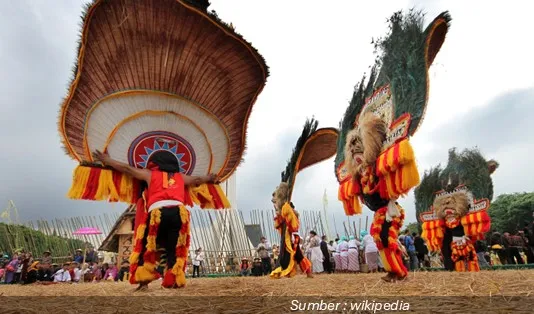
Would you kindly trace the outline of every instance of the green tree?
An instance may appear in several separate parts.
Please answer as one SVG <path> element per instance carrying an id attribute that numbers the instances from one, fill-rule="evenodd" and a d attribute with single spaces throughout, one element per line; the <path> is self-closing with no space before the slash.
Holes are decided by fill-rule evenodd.
<path id="1" fill-rule="evenodd" d="M 534 206 L 534 193 L 514 193 L 512 194 L 503 194 L 498 196 L 496 200 L 492 203 L 488 212 L 492 220 L 491 222 L 492 226 L 490 230 L 500 232 L 509 232 L 513 233 L 524 228 L 524 224 L 531 222 L 533 218 Z"/>
<path id="2" fill-rule="evenodd" d="M 409 230 L 410 235 L 415 232 L 416 233 L 420 234 L 421 230 L 420 228 L 420 224 L 417 222 L 413 222 L 404 226 L 404 229 L 400 232 L 403 233 L 406 231 L 404 230 Z"/>

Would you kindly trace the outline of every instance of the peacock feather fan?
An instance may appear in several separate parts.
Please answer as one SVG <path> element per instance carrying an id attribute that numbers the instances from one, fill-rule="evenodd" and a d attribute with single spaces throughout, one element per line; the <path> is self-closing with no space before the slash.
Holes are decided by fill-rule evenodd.
<path id="1" fill-rule="evenodd" d="M 419 186 L 415 188 L 414 193 L 415 197 L 416 213 L 417 220 L 420 221 L 420 214 L 429 210 L 433 203 L 435 197 L 435 193 L 441 189 L 440 179 L 440 175 L 442 171 L 441 165 L 437 165 L 424 173 Z"/>
<path id="2" fill-rule="evenodd" d="M 366 85 L 365 76 L 355 88 L 352 99 L 340 125 L 340 132 L 337 155 L 335 162 L 335 171 L 339 181 L 338 170 L 344 159 L 344 147 L 347 134 L 355 125 L 356 119 L 364 107 L 367 98 L 382 87 L 389 86 L 393 103 L 392 122 L 404 114 L 409 112 L 411 120 L 408 134 L 413 135 L 423 119 L 428 98 L 428 71 L 443 43 L 450 24 L 451 18 L 448 12 L 444 12 L 439 15 L 424 29 L 424 13 L 413 9 L 405 13 L 401 11 L 395 13 L 388 19 L 389 31 L 385 37 L 373 40 L 375 51 L 377 57 Z"/>
<path id="3" fill-rule="evenodd" d="M 282 182 L 287 182 L 291 190 L 296 175 L 297 167 L 297 163 L 302 150 L 304 148 L 305 144 L 312 134 L 317 130 L 319 122 L 313 118 L 306 120 L 301 134 L 297 141 L 296 145 L 293 149 L 292 154 L 290 158 L 287 163 L 286 168 L 281 174 L 281 178 Z"/>
<path id="4" fill-rule="evenodd" d="M 451 190 L 461 185 L 465 185 L 473 195 L 474 199 L 487 199 L 491 201 L 494 193 L 491 175 L 498 168 L 499 164 L 494 160 L 486 160 L 477 148 L 469 149 L 465 149 L 461 152 L 457 152 L 456 147 L 449 150 L 448 162 L 445 168 L 438 166 L 426 171 L 419 186 L 415 190 L 416 211 L 418 219 L 420 213 L 428 211 L 433 202 L 435 197 L 435 193 L 441 190 Z"/>

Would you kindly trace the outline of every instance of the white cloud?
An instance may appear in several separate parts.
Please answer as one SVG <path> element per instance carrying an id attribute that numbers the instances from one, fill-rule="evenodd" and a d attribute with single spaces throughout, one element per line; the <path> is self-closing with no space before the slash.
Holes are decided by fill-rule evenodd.
<path id="1" fill-rule="evenodd" d="M 446 162 L 448 148 L 453 144 L 461 148 L 468 144 L 448 133 L 458 119 L 466 115 L 477 115 L 496 97 L 514 90 L 533 86 L 530 70 L 534 68 L 534 49 L 528 24 L 534 4 L 527 1 L 507 1 L 506 5 L 495 1 L 355 1 L 349 0 L 330 2 L 318 1 L 212 0 L 212 7 L 224 21 L 233 23 L 237 31 L 253 44 L 265 58 L 271 69 L 271 76 L 253 111 L 249 122 L 246 161 L 238 170 L 238 202 L 241 210 L 260 208 L 271 209 L 270 194 L 280 180 L 280 174 L 307 117 L 316 116 L 322 127 L 337 126 L 346 108 L 354 86 L 373 62 L 371 39 L 384 35 L 387 29 L 386 19 L 395 11 L 413 6 L 427 10 L 428 22 L 442 11 L 449 10 L 453 19 L 449 35 L 430 72 L 431 84 L 430 98 L 425 120 L 413 142 L 421 171 L 439 162 Z M 0 61 L 2 84 L 0 90 L 0 138 L 4 146 L 3 159 L 0 165 L 0 205 L 13 198 L 26 219 L 39 215 L 63 217 L 102 213 L 111 210 L 121 210 L 121 206 L 96 203 L 67 201 L 64 196 L 70 183 L 72 163 L 61 151 L 56 129 L 57 104 L 63 96 L 74 59 L 79 19 L 83 1 L 65 1 L 56 1 L 53 7 L 41 2 L 19 1 L 4 7 L 0 14 Z M 321 209 L 323 190 L 327 189 L 330 213 L 335 213 L 339 232 L 341 219 L 346 221 L 341 205 L 337 200 L 337 183 L 334 176 L 332 159 L 299 174 L 294 196 L 295 204 L 301 209 Z M 527 157 L 522 157 L 534 148 L 527 144 L 519 144 L 500 150 L 501 141 L 483 146 L 483 152 L 493 152 L 502 165 L 495 175 L 496 194 L 532 188 L 529 179 L 533 174 Z M 413 199 L 411 195 L 400 203 L 407 209 L 407 221 L 415 221 Z M 511 121 L 501 125 L 497 119 L 494 131 L 515 127 Z M 435 140 L 436 135 L 442 135 L 441 143 Z M 487 135 L 480 132 L 478 139 Z M 523 134 L 526 142 L 529 134 Z"/>

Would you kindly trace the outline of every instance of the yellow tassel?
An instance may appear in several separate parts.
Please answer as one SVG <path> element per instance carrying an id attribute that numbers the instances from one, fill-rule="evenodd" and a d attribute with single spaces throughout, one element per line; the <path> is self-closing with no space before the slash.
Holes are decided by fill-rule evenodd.
<path id="1" fill-rule="evenodd" d="M 146 224 L 140 224 L 137 228 L 136 235 L 136 239 L 141 240 L 144 236 L 146 229 Z"/>
<path id="2" fill-rule="evenodd" d="M 129 263 L 132 264 L 136 263 L 138 262 L 140 253 L 138 252 L 132 252 L 129 258 Z"/>
<path id="3" fill-rule="evenodd" d="M 115 202 L 120 201 L 120 196 L 119 192 L 116 187 L 113 181 L 113 176 L 114 172 L 113 170 L 109 170 L 110 174 L 109 181 L 109 200 Z"/>
<path id="4" fill-rule="evenodd" d="M 200 204 L 200 202 L 193 187 L 189 186 L 188 185 L 186 193 L 189 193 L 191 199 L 194 205 L 195 204 Z"/>
<path id="5" fill-rule="evenodd" d="M 133 182 L 132 177 L 128 176 L 124 174 L 121 174 L 121 179 L 118 193 L 119 195 L 119 199 L 122 203 L 123 202 L 131 203 L 133 199 Z"/>
<path id="6" fill-rule="evenodd" d="M 135 272 L 135 278 L 137 282 L 149 282 L 155 279 L 155 278 L 152 272 L 147 269 L 148 263 L 146 263 L 143 265 L 138 267 Z"/>
<path id="7" fill-rule="evenodd" d="M 420 183 L 420 179 L 419 175 L 415 161 L 412 161 L 402 166 L 400 170 L 398 171 L 402 171 L 402 180 L 400 188 L 401 188 L 403 193 L 406 193 L 411 189 L 416 186 Z"/>
<path id="8" fill-rule="evenodd" d="M 223 191 L 219 184 L 214 185 L 214 186 L 217 191 L 219 197 L 223 203 L 223 207 L 224 209 L 228 209 L 231 208 L 231 205 L 229 201 Z"/>
<path id="9" fill-rule="evenodd" d="M 354 214 L 360 214 L 362 213 L 362 209 L 358 196 L 354 195 L 356 196 L 353 196 L 353 204 Z"/>
<path id="10" fill-rule="evenodd" d="M 202 207 L 213 208 L 215 207 L 213 201 L 213 199 L 206 184 L 201 184 L 201 185 L 193 187 L 191 187 L 192 194 L 193 194 L 191 198 L 197 205 L 201 205 Z M 198 196 L 202 196 L 205 200 L 206 198 L 206 203 L 202 204 L 199 199 Z"/>
<path id="11" fill-rule="evenodd" d="M 90 167 L 77 166 L 73 172 L 73 180 L 72 185 L 68 193 L 67 197 L 71 199 L 81 199 L 85 190 L 86 185 L 88 181 L 91 169 Z"/>
<path id="12" fill-rule="evenodd" d="M 411 145 L 408 138 L 406 138 L 399 143 L 399 164 L 401 165 L 405 165 L 414 161 L 415 161 L 415 158 L 412 146 Z"/>
<path id="13" fill-rule="evenodd" d="M 98 181 L 98 188 L 96 193 L 94 199 L 99 201 L 108 199 L 110 194 L 110 182 L 112 186 L 113 184 L 112 175 L 112 171 L 107 169 L 102 169 L 99 176 Z"/>

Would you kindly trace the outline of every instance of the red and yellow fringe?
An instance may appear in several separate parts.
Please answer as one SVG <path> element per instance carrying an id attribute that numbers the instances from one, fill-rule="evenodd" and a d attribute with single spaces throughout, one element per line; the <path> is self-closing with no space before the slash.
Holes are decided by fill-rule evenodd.
<path id="1" fill-rule="evenodd" d="M 79 165 L 74 171 L 72 185 L 68 193 L 67 197 L 71 199 L 117 202 L 124 202 L 130 204 L 137 203 L 140 186 L 139 182 L 131 177 L 114 170 L 96 167 L 91 167 Z M 203 184 L 195 187 L 191 186 L 186 187 L 184 204 L 187 206 L 199 205 L 202 209 L 227 209 L 232 207 L 226 196 L 219 185 L 213 184 Z"/>
<path id="2" fill-rule="evenodd" d="M 396 205 L 399 210 L 400 214 L 398 217 L 392 217 L 391 225 L 388 231 L 388 240 L 387 247 L 382 241 L 380 235 L 385 221 L 388 208 L 387 206 L 383 207 L 376 211 L 374 217 L 370 232 L 374 239 L 380 253 L 384 268 L 387 272 L 394 273 L 400 278 L 404 278 L 408 272 L 403 263 L 402 258 L 402 254 L 398 242 L 398 236 L 399 232 L 402 227 L 405 215 L 403 208 L 399 205 Z"/>
<path id="3" fill-rule="evenodd" d="M 293 209 L 289 203 L 285 203 L 282 208 L 281 214 L 276 216 L 274 223 L 275 227 L 280 233 L 284 240 L 286 252 L 290 254 L 290 258 L 288 267 L 284 269 L 280 266 L 271 272 L 270 277 L 277 279 L 281 277 L 293 277 L 296 273 L 296 264 L 294 258 L 296 251 L 298 248 L 299 241 L 292 242 L 292 236 L 293 232 L 298 232 L 299 226 L 299 220 Z M 305 270 L 306 262 L 301 260 L 301 269 Z M 282 223 L 286 224 L 285 234 L 282 234 Z"/>
<path id="4" fill-rule="evenodd" d="M 399 210 L 400 215 L 392 218 L 391 225 L 388 231 L 388 240 L 387 247 L 394 250 L 398 250 L 398 241 L 397 241 L 399 232 L 402 227 L 405 216 L 404 209 L 400 205 L 396 205 Z M 385 206 L 376 211 L 373 220 L 370 231 L 371 237 L 372 235 L 379 250 L 383 249 L 386 245 L 382 243 L 380 235 L 385 221 L 386 220 L 387 206 Z"/>
<path id="5" fill-rule="evenodd" d="M 148 218 L 148 213 L 145 206 L 144 193 L 142 198 L 140 198 L 137 204 L 137 208 L 135 220 L 138 224 L 134 231 L 134 248 L 129 260 L 130 264 L 130 284 L 136 284 L 142 282 L 149 282 L 159 278 L 159 274 L 156 270 L 156 239 L 161 217 L 161 213 L 159 209 L 154 209 L 150 214 L 150 220 Z M 143 265 L 138 265 L 143 246 L 143 238 L 147 227 L 148 227 L 149 229 L 146 247 L 146 251 L 143 255 Z M 149 225 L 147 226 L 146 221 L 149 221 Z"/>
<path id="6" fill-rule="evenodd" d="M 188 252 L 190 244 L 190 213 L 185 206 L 179 206 L 180 212 L 181 221 L 182 225 L 180 230 L 176 248 L 176 262 L 173 267 L 171 271 L 175 278 L 175 282 L 177 287 L 184 287 L 186 283 L 185 270 L 187 263 Z"/>
<path id="7" fill-rule="evenodd" d="M 390 273 L 395 273 L 398 277 L 402 278 L 407 277 L 408 271 L 404 265 L 402 258 L 402 254 L 400 250 L 397 245 L 397 249 L 385 248 L 379 250 L 380 257 L 383 264 L 385 270 Z"/>
<path id="8" fill-rule="evenodd" d="M 455 242 L 451 243 L 452 253 L 451 257 L 453 262 L 455 263 L 455 271 L 462 272 L 466 272 L 466 263 L 467 265 L 467 271 L 474 272 L 480 271 L 477 254 L 475 249 L 471 241 L 467 240 L 466 244 L 459 244 Z"/>
<path id="9" fill-rule="evenodd" d="M 82 166 L 81 165 L 76 167 L 73 174 L 73 182 L 68 194 L 68 198 L 82 200 L 91 200 L 116 202 L 118 201 L 132 204 L 137 202 L 139 190 L 139 185 L 137 181 L 131 177 L 110 169 Z"/>
<path id="10" fill-rule="evenodd" d="M 274 279 L 278 279 L 282 277 L 292 277 L 296 275 L 296 267 L 294 258 L 295 252 L 291 239 L 292 232 L 290 232 L 287 227 L 284 234 L 280 234 L 284 239 L 286 252 L 290 255 L 289 263 L 288 267 L 284 269 L 280 266 L 275 269 L 271 272 L 270 277 Z M 281 232 L 282 228 L 277 229 Z"/>
<path id="11" fill-rule="evenodd" d="M 473 240 L 480 240 L 484 239 L 484 234 L 490 231 L 491 224 L 491 220 L 486 210 L 470 213 L 461 218 L 461 222 L 464 228 L 464 232 L 466 236 Z"/>
<path id="12" fill-rule="evenodd" d="M 340 184 L 338 191 L 338 198 L 343 204 L 344 210 L 346 215 L 349 216 L 362 213 L 362 209 L 361 204 L 359 199 L 359 195 L 361 191 L 359 183 L 351 178 L 349 178 Z"/>
<path id="13" fill-rule="evenodd" d="M 379 188 L 380 196 L 384 199 L 395 199 L 406 194 L 414 187 L 420 183 L 419 175 L 416 164 L 413 150 L 408 138 L 404 139 L 394 144 L 381 154 L 377 160 L 376 167 L 376 174 L 379 178 Z"/>
<path id="14" fill-rule="evenodd" d="M 442 241 L 444 237 L 444 229 L 445 223 L 443 219 L 435 219 L 437 220 L 426 221 L 422 223 L 422 230 L 421 237 L 426 240 L 428 248 L 431 252 L 439 251 L 441 249 Z"/>

